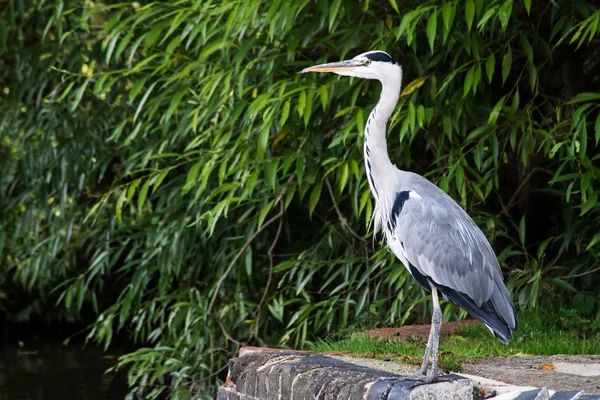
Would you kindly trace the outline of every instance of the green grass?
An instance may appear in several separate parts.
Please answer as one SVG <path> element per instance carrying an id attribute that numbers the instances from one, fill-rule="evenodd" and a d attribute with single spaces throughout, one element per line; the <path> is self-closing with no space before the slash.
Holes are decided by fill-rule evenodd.
<path id="1" fill-rule="evenodd" d="M 440 368 L 452 371 L 458 371 L 462 363 L 472 361 L 479 357 L 488 356 L 575 354 L 600 354 L 600 332 L 589 329 L 589 321 L 579 321 L 571 314 L 563 312 L 559 315 L 542 315 L 532 312 L 525 312 L 520 315 L 518 331 L 514 332 L 513 340 L 506 346 L 493 337 L 483 325 L 479 324 L 461 329 L 456 335 L 440 339 Z M 351 353 L 358 356 L 380 358 L 396 355 L 402 357 L 403 361 L 420 365 L 426 344 L 413 340 L 397 340 L 369 338 L 365 335 L 355 334 L 341 340 L 328 339 L 309 346 L 309 350 L 316 352 L 329 352 L 334 351 Z"/>

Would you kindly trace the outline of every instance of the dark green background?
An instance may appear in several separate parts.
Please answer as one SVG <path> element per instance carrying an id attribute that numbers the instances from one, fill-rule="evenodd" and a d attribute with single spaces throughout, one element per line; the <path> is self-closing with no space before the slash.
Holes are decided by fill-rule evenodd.
<path id="1" fill-rule="evenodd" d="M 314 63 L 344 59 L 374 48 L 387 51 L 404 66 L 404 93 L 389 125 L 390 158 L 400 167 L 426 175 L 465 207 L 493 243 L 518 311 L 538 307 L 583 324 L 582 331 L 599 325 L 600 227 L 598 144 L 600 137 L 600 9 L 592 2 L 578 0 L 356 1 L 352 0 L 112 2 L 11 0 L 0 8 L 0 316 L 6 322 L 43 320 L 62 330 L 67 321 L 76 321 L 86 337 L 107 347 L 118 334 L 143 348 L 120 360 L 135 365 L 129 380 L 154 395 L 169 386 L 177 396 L 207 392 L 222 377 L 227 358 L 242 344 L 299 347 L 328 335 L 361 328 L 427 321 L 429 299 L 398 261 L 367 230 L 373 206 L 361 161 L 363 125 L 380 92 L 378 83 L 324 75 L 302 76 L 296 72 Z M 466 317 L 460 309 L 444 304 L 445 320 Z"/>

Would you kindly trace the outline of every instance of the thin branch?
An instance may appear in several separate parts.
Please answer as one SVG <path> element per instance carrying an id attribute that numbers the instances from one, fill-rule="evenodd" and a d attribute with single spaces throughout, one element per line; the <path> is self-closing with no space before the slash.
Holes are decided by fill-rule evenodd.
<path id="1" fill-rule="evenodd" d="M 260 320 L 262 308 L 266 299 L 269 288 L 272 280 L 272 276 L 274 265 L 273 256 L 273 252 L 278 241 L 280 237 L 282 231 L 284 219 L 282 217 L 279 221 L 278 229 L 271 245 L 268 250 L 267 254 L 269 259 L 269 270 L 268 279 L 260 301 L 257 308 L 256 326 L 258 322 Z M 283 214 L 285 208 L 285 204 L 283 198 L 280 201 L 280 213 Z"/>
<path id="2" fill-rule="evenodd" d="M 501 206 L 503 210 L 501 214 L 504 213 L 508 218 L 509 222 L 518 234 L 520 231 L 519 227 L 516 223 L 510 216 L 508 212 L 508 210 L 502 199 L 501 195 L 497 192 L 497 196 Z M 529 262 L 530 258 L 526 246 L 523 245 L 523 249 L 525 257 L 526 257 L 526 261 Z"/>
<path id="3" fill-rule="evenodd" d="M 207 315 L 210 317 L 218 324 L 222 331 L 225 337 L 229 340 L 234 343 L 240 348 L 243 344 L 232 337 L 231 337 L 225 328 L 222 321 L 216 316 L 214 314 L 208 313 Z"/>
<path id="4" fill-rule="evenodd" d="M 501 213 L 497 215 L 498 217 L 504 214 L 508 218 L 509 222 L 518 233 L 520 228 L 512 218 L 509 212 L 512 207 L 516 204 L 518 200 L 518 196 L 521 192 L 526 186 L 536 172 L 541 172 L 552 173 L 544 168 L 536 167 L 531 170 L 520 184 L 511 197 L 508 203 L 509 204 L 505 204 L 500 193 L 496 192 L 498 199 L 502 209 Z M 524 246 L 524 251 L 526 259 L 529 263 L 529 256 L 528 252 Z"/>
<path id="5" fill-rule="evenodd" d="M 593 273 L 597 271 L 600 271 L 600 267 L 599 267 L 588 271 L 587 271 L 580 273 L 563 276 L 562 275 L 561 279 L 566 279 L 579 277 L 587 275 Z"/>
<path id="6" fill-rule="evenodd" d="M 270 219 L 261 226 L 246 242 L 240 249 L 232 261 L 229 265 L 225 272 L 221 277 L 218 282 L 208 307 L 207 314 L 211 313 L 212 308 L 220 290 L 221 286 L 226 278 L 240 259 L 242 255 L 248 247 L 255 239 L 259 235 L 268 227 L 272 224 L 278 220 L 283 217 L 284 213 L 281 210 L 279 213 Z"/>
<path id="7" fill-rule="evenodd" d="M 518 200 L 518 196 L 523 189 L 524 189 L 526 185 L 531 179 L 536 172 L 540 171 L 544 172 L 545 170 L 539 167 L 535 167 L 529 172 L 525 178 L 520 184 L 511 197 L 511 198 L 505 208 L 504 206 L 503 213 L 508 217 L 510 217 L 508 213 L 513 206 L 515 205 Z"/>
<path id="8" fill-rule="evenodd" d="M 337 205 L 337 203 L 334 195 L 333 190 L 328 180 L 326 179 L 325 178 L 325 182 L 335 209 L 339 219 L 343 226 L 356 238 L 363 242 L 367 241 L 366 240 L 355 232 L 348 224 L 346 219 Z"/>

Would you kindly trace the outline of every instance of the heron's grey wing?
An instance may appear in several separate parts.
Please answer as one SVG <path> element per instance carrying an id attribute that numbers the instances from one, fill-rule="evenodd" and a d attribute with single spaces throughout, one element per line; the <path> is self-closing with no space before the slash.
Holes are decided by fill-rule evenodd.
<path id="1" fill-rule="evenodd" d="M 444 297 L 458 303 L 464 302 L 455 297 L 466 296 L 465 302 L 471 301 L 475 307 L 482 309 L 493 307 L 497 313 L 505 322 L 508 328 L 515 329 L 516 325 L 512 303 L 503 281 L 497 259 L 486 237 L 463 209 L 439 188 L 423 178 L 415 175 L 408 192 L 399 192 L 389 217 L 390 222 L 388 240 L 391 249 L 401 260 L 406 261 L 421 275 L 434 282 L 438 288 L 443 287 L 449 290 L 440 289 Z M 469 305 L 459 304 L 473 315 L 473 310 L 469 310 Z M 396 205 L 396 201 L 402 201 L 401 207 Z M 450 293 L 451 290 L 459 293 Z"/>

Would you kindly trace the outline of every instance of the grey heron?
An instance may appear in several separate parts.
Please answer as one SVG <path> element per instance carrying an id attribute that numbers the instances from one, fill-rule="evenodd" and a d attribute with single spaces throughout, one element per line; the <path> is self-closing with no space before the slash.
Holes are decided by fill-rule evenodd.
<path id="1" fill-rule="evenodd" d="M 300 72 L 331 72 L 345 76 L 379 80 L 382 86 L 380 99 L 370 114 L 364 132 L 364 156 L 366 172 L 370 189 L 375 201 L 373 219 L 375 232 L 382 231 L 384 241 L 418 283 L 431 293 L 433 308 L 431 328 L 420 372 L 425 383 L 439 379 L 438 364 L 438 351 L 442 314 L 439 303 L 438 290 L 444 299 L 453 302 L 468 312 L 472 317 L 485 325 L 496 338 L 506 345 L 512 337 L 512 331 L 517 329 L 517 322 L 510 296 L 503 281 L 499 263 L 491 246 L 483 233 L 471 218 L 449 195 L 420 175 L 399 169 L 389 160 L 386 137 L 386 125 L 399 99 L 403 68 L 384 51 L 368 51 L 349 60 L 318 65 L 306 68 Z M 427 375 L 428 363 L 431 356 L 431 373 Z"/>

